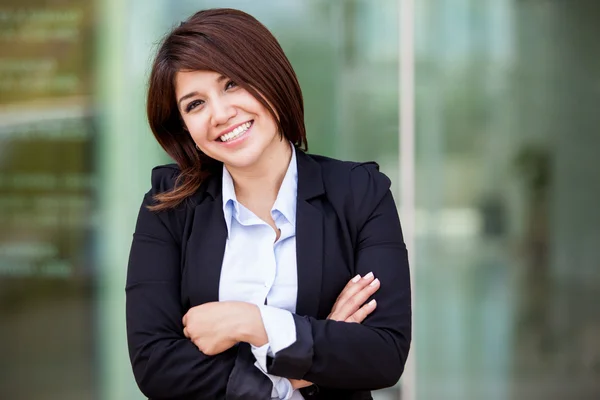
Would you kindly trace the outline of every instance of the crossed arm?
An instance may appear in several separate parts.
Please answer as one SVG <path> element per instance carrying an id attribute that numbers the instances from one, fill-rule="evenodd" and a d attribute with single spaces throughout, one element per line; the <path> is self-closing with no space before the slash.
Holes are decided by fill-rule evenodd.
<path id="1" fill-rule="evenodd" d="M 163 280 L 149 280 L 144 282 L 127 284 L 127 315 L 137 314 L 136 318 L 128 318 L 128 329 L 131 357 L 135 376 L 142 392 L 150 398 L 186 399 L 191 398 L 217 398 L 226 391 L 229 376 L 235 365 L 236 354 L 233 348 L 237 343 L 244 342 L 259 347 L 267 343 L 268 339 L 258 307 L 252 304 L 243 302 L 214 302 L 192 307 L 178 322 L 168 309 L 176 309 L 175 285 Z M 338 298 L 328 319 L 348 323 L 360 323 L 376 309 L 376 301 L 364 303 L 379 287 L 379 281 L 371 275 L 350 281 Z M 147 242 L 157 247 L 155 255 L 169 255 L 168 247 L 146 237 L 137 237 L 136 244 Z M 311 386 L 311 382 L 289 377 L 293 390 Z"/>
<path id="2" fill-rule="evenodd" d="M 241 341 L 260 348 L 267 343 L 269 339 L 262 320 L 260 312 L 257 306 L 249 303 L 228 301 L 230 302 L 213 302 L 193 307 L 182 317 L 184 335 L 194 343 L 203 354 L 214 356 L 222 353 Z M 366 300 L 376 292 L 380 284 L 379 280 L 371 273 L 362 277 L 358 275 L 349 282 L 339 296 L 330 314 L 327 319 L 352 323 L 360 323 L 376 309 L 376 303 L 374 299 L 367 303 Z M 289 378 L 293 389 L 298 389 L 312 385 L 312 382 Z"/>

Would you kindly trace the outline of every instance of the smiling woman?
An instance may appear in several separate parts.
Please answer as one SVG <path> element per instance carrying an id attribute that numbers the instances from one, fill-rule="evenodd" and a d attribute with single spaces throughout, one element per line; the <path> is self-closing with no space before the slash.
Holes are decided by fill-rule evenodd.
<path id="1" fill-rule="evenodd" d="M 156 139 L 177 164 L 156 167 L 152 173 L 152 187 L 143 200 L 134 234 L 127 274 L 127 328 L 129 351 L 135 378 L 142 392 L 151 399 L 371 399 L 370 391 L 394 385 L 402 374 L 411 342 L 411 295 L 407 254 L 388 178 L 379 171 L 376 163 L 345 162 L 307 153 L 302 95 L 294 71 L 274 36 L 252 16 L 231 8 L 200 11 L 169 33 L 160 47 L 151 72 L 147 109 L 149 122 Z"/>
<path id="2" fill-rule="evenodd" d="M 218 113 L 236 110 L 228 104 L 232 97 L 223 95 L 236 93 L 234 101 L 242 101 L 245 107 L 271 115 L 275 122 L 278 134 L 300 148 L 307 148 L 305 131 L 302 93 L 292 66 L 275 38 L 262 24 L 248 14 L 233 9 L 213 9 L 197 13 L 172 31 L 165 39 L 156 56 L 151 73 L 148 95 L 147 110 L 150 126 L 157 140 L 181 168 L 180 185 L 172 192 L 158 197 L 160 203 L 156 205 L 155 210 L 166 209 L 177 204 L 194 193 L 217 161 L 224 161 L 203 153 L 205 141 L 202 145 L 196 141 L 196 136 L 186 134 L 186 124 L 194 133 L 204 119 L 195 116 L 199 108 L 207 108 Z M 218 114 L 212 118 L 223 118 Z M 263 123 L 267 123 L 263 115 Z"/>
<path id="3" fill-rule="evenodd" d="M 289 161 L 291 151 L 289 144 L 285 141 L 274 118 L 266 107 L 245 89 L 217 72 L 205 71 L 177 72 L 175 82 L 176 94 L 185 129 L 196 144 L 197 149 L 210 158 L 227 164 L 229 170 L 241 168 L 253 170 L 260 174 L 260 170 L 266 171 L 275 158 L 285 158 Z"/>

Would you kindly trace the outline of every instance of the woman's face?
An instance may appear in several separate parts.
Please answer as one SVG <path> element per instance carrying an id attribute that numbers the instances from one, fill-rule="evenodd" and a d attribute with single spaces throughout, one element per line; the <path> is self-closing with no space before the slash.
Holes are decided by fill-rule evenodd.
<path id="1" fill-rule="evenodd" d="M 280 140 L 276 122 L 267 109 L 247 91 L 219 73 L 210 71 L 177 72 L 175 82 L 176 100 L 185 125 L 194 141 L 204 154 L 223 163 L 229 167 L 238 168 L 247 168 L 255 165 L 264 158 L 272 157 L 277 147 L 286 142 Z"/>

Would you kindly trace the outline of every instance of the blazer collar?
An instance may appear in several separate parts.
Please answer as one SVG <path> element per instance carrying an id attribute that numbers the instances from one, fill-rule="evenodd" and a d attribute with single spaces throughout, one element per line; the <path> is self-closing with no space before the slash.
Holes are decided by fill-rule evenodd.
<path id="1" fill-rule="evenodd" d="M 222 192 L 222 170 L 218 170 L 221 173 L 213 172 L 205 179 L 207 180 L 203 183 L 207 186 L 205 190 L 208 195 L 214 200 L 218 197 L 220 197 Z"/>
<path id="2" fill-rule="evenodd" d="M 303 316 L 310 316 L 317 317 L 321 292 L 321 288 L 323 261 L 324 231 L 324 218 L 319 196 L 325 193 L 322 176 L 321 167 L 316 161 L 302 151 L 297 151 L 298 173 L 298 194 L 296 214 L 296 250 L 298 285 L 296 308 L 296 314 Z"/>
<path id="3" fill-rule="evenodd" d="M 325 193 L 320 165 L 308 155 L 300 149 L 296 149 L 296 154 L 298 170 L 298 200 L 309 200 Z"/>

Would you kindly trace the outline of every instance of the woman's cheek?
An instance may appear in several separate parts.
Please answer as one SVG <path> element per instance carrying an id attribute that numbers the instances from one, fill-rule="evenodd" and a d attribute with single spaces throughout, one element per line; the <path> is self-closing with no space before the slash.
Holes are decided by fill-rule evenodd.
<path id="1" fill-rule="evenodd" d="M 208 141 L 208 126 L 206 122 L 198 119 L 190 118 L 189 121 L 186 121 L 186 124 L 191 135 L 194 140 L 198 143 L 204 142 Z"/>

